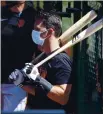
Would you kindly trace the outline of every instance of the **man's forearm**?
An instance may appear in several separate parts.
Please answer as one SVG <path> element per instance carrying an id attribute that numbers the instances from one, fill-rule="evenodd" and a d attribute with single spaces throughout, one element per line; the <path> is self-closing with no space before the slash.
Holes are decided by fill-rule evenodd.
<path id="1" fill-rule="evenodd" d="M 26 85 L 28 86 L 22 86 L 21 88 L 26 91 L 26 92 L 35 96 L 35 88 L 32 86 Z"/>
<path id="2" fill-rule="evenodd" d="M 68 101 L 71 89 L 72 85 L 73 84 L 63 84 L 61 85 L 57 85 L 53 86 L 49 93 L 47 95 L 49 98 L 58 103 L 62 105 L 65 105 Z"/>
<path id="3" fill-rule="evenodd" d="M 64 85 L 59 86 L 61 85 L 56 85 L 51 88 L 50 92 L 48 92 L 47 97 L 56 102 L 62 105 L 65 105 L 67 102 L 69 98 L 69 96 L 71 89 L 71 85 L 62 84 Z M 26 92 L 35 96 L 35 88 L 32 86 L 22 86 L 22 89 L 26 91 Z M 63 86 L 64 86 L 64 88 L 60 87 Z"/>

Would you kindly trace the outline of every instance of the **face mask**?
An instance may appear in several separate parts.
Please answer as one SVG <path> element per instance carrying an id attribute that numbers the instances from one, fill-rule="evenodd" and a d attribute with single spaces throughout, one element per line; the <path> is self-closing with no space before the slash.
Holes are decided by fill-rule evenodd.
<path id="1" fill-rule="evenodd" d="M 41 32 L 33 30 L 32 31 L 32 38 L 33 42 L 37 44 L 38 45 L 42 46 L 44 43 L 45 39 L 41 38 L 40 33 L 41 35 Z"/>

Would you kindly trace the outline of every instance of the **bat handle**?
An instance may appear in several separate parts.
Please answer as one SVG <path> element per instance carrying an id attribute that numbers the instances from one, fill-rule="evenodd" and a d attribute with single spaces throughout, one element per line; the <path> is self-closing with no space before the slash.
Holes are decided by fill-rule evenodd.
<path id="1" fill-rule="evenodd" d="M 45 53 L 43 51 L 41 54 L 36 57 L 36 58 L 31 61 L 32 64 L 37 64 L 39 61 L 40 63 L 40 61 L 45 55 Z"/>

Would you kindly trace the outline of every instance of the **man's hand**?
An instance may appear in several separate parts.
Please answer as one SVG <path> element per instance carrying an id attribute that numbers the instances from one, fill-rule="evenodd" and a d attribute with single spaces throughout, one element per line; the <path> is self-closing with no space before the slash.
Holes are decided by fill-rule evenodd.
<path id="1" fill-rule="evenodd" d="M 34 67 L 36 66 L 32 67 L 34 66 L 30 63 L 26 63 L 26 65 L 23 70 L 28 77 L 29 78 L 35 81 L 38 76 L 40 76 L 38 69 L 39 68 Z M 30 69 L 30 73 L 27 73 L 27 71 L 29 71 Z"/>
<path id="2" fill-rule="evenodd" d="M 38 76 L 40 76 L 40 75 L 37 68 L 35 67 L 32 68 L 30 74 L 27 74 L 26 72 L 31 65 L 32 64 L 28 64 L 24 67 L 25 68 L 21 70 L 23 71 L 17 69 L 10 74 L 9 77 L 9 81 L 11 81 L 17 86 L 22 86 L 24 82 L 29 83 L 30 85 L 30 81 L 32 85 L 32 82 L 35 82 Z"/>
<path id="3" fill-rule="evenodd" d="M 16 70 L 12 72 L 9 76 L 9 80 L 13 82 L 16 86 L 21 86 L 24 81 L 24 75 L 20 70 L 16 69 Z"/>

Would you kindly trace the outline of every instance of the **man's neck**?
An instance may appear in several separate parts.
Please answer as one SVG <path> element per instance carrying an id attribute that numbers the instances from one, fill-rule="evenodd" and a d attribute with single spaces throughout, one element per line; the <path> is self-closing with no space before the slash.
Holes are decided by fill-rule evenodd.
<path id="1" fill-rule="evenodd" d="M 58 40 L 55 38 L 49 38 L 49 40 L 46 40 L 43 47 L 43 51 L 47 54 L 48 54 L 58 49 L 59 48 L 60 48 Z"/>

